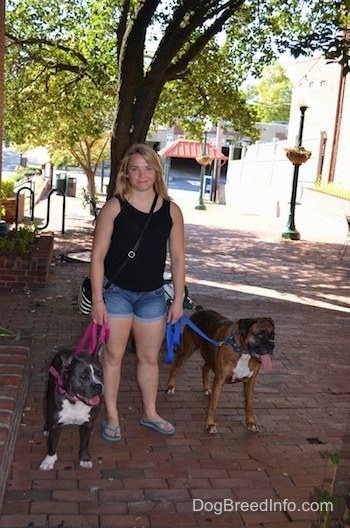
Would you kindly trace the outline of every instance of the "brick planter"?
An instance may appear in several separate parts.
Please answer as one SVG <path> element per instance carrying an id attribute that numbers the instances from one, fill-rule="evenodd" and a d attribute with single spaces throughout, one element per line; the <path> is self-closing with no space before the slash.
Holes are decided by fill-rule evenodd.
<path id="1" fill-rule="evenodd" d="M 41 235 L 37 240 L 37 244 L 36 248 L 30 256 L 19 256 L 15 257 L 0 255 L 0 290 L 27 288 L 33 289 L 44 288 L 47 282 L 50 268 L 51 261 L 53 256 L 53 245 L 54 239 L 53 235 Z"/>
<path id="2" fill-rule="evenodd" d="M 5 209 L 5 213 L 4 220 L 8 223 L 14 223 L 16 220 L 16 205 L 17 197 L 13 197 L 6 200 L 1 203 Z M 24 218 L 24 213 L 25 197 L 23 193 L 18 195 L 18 222 L 22 222 Z"/>

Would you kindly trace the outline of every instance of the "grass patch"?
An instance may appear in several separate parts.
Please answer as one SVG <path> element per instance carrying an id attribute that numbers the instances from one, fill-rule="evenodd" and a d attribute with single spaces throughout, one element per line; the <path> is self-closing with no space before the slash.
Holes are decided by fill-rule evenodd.
<path id="1" fill-rule="evenodd" d="M 343 187 L 341 187 L 332 183 L 317 183 L 319 182 L 315 183 L 314 189 L 327 194 L 338 197 L 350 200 L 350 189 L 347 189 Z"/>

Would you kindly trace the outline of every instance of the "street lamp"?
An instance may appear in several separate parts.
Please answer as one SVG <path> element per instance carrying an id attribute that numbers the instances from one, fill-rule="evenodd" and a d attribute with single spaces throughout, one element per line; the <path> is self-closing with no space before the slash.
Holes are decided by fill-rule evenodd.
<path id="1" fill-rule="evenodd" d="M 203 142 L 202 155 L 196 158 L 197 162 L 201 165 L 200 178 L 200 185 L 198 203 L 195 207 L 195 209 L 200 210 L 206 210 L 206 206 L 204 205 L 203 198 L 203 192 L 205 173 L 205 167 L 211 163 L 212 159 L 208 156 L 206 151 L 207 143 L 207 136 L 208 132 L 212 129 L 212 123 L 209 118 L 206 117 L 203 130 L 204 132 L 204 138 Z"/>
<path id="2" fill-rule="evenodd" d="M 290 211 L 287 224 L 285 230 L 281 235 L 283 239 L 296 240 L 300 240 L 300 234 L 297 230 L 295 226 L 295 213 L 296 199 L 298 180 L 300 163 L 294 163 L 294 167 L 292 189 L 290 203 Z M 303 132 L 305 113 L 308 107 L 303 101 L 299 106 L 300 110 L 300 115 L 299 130 L 296 143 L 296 147 L 301 147 L 302 143 Z"/>

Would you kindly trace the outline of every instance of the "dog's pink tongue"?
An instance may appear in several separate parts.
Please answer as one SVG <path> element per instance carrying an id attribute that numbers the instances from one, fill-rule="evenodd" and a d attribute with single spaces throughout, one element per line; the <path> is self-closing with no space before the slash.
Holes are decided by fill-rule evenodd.
<path id="1" fill-rule="evenodd" d="M 272 370 L 272 363 L 271 358 L 269 354 L 265 354 L 265 355 L 260 356 L 261 363 L 264 369 L 268 372 Z"/>
<path id="2" fill-rule="evenodd" d="M 101 396 L 97 395 L 91 398 L 84 398 L 84 402 L 88 405 L 92 407 L 97 406 L 100 402 L 100 397 Z"/>

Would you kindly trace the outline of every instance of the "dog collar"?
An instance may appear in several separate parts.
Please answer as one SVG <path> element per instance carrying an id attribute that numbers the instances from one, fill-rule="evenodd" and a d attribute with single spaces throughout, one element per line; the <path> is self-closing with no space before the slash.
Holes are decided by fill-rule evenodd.
<path id="1" fill-rule="evenodd" d="M 62 370 L 60 374 L 57 371 L 52 365 L 49 369 L 49 373 L 56 379 L 56 387 L 59 394 L 64 396 L 69 400 L 73 402 L 79 401 L 78 400 L 78 398 L 74 397 L 69 394 L 68 393 L 65 388 L 62 379 Z"/>
<path id="2" fill-rule="evenodd" d="M 230 344 L 235 351 L 236 352 L 242 355 L 249 353 L 246 351 L 241 349 L 241 348 L 237 343 L 235 339 L 233 334 L 233 330 L 232 329 L 231 335 L 223 341 L 222 340 L 221 344 L 227 343 L 225 344 Z"/>

